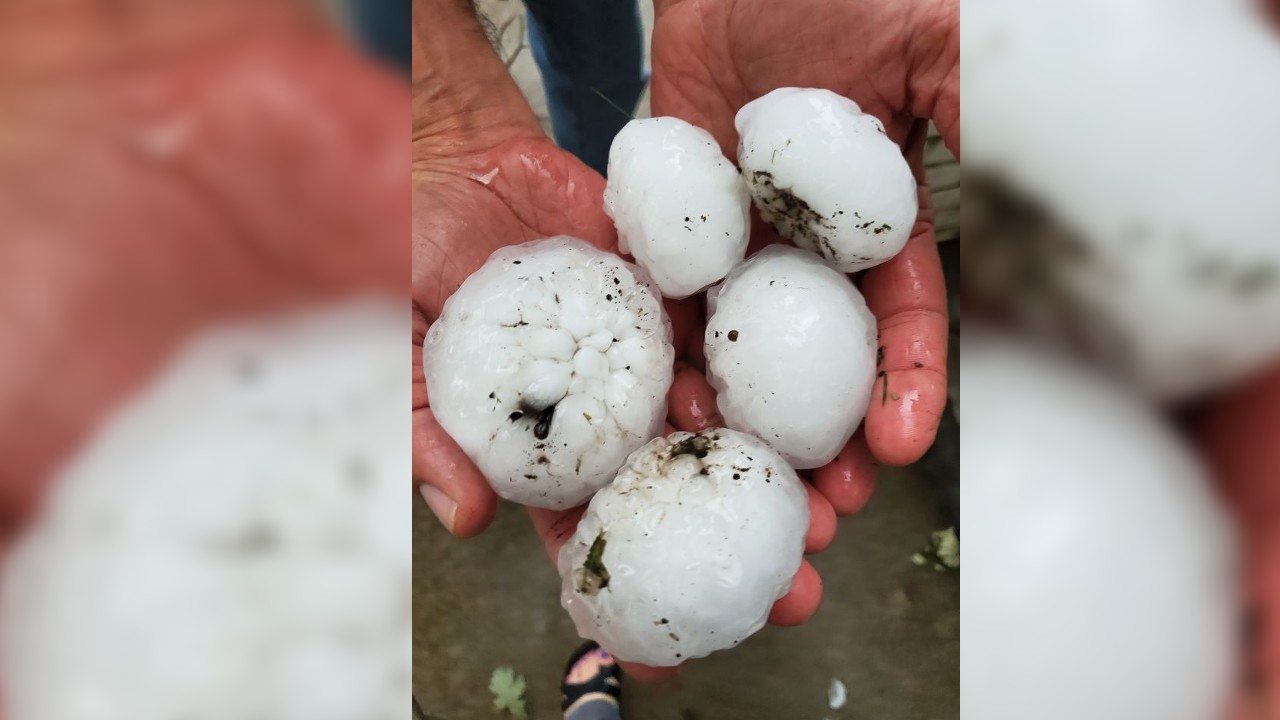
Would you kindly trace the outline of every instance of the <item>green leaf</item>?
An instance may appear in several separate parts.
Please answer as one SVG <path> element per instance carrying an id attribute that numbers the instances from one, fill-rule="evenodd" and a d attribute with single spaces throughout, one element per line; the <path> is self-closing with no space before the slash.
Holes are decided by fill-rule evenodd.
<path id="1" fill-rule="evenodd" d="M 504 711 L 517 720 L 527 720 L 527 713 L 524 695 L 526 688 L 526 680 L 509 667 L 499 667 L 494 670 L 489 685 L 489 689 L 494 696 L 494 705 L 497 710 Z"/>
<path id="2" fill-rule="evenodd" d="M 912 563 L 918 566 L 932 565 L 935 570 L 941 571 L 958 569 L 960 565 L 960 547 L 959 538 L 953 527 L 931 533 L 929 544 L 924 548 L 912 556 Z"/>

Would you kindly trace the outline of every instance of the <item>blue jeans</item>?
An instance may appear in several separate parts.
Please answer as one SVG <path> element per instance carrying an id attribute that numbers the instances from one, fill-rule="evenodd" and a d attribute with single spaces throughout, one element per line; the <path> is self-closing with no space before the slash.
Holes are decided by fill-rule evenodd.
<path id="1" fill-rule="evenodd" d="M 535 60 L 542 72 L 556 143 L 602 174 L 606 171 L 608 152 L 614 136 L 631 118 L 648 79 L 643 63 L 643 28 L 637 0 L 526 0 L 530 40 Z"/>
<path id="2" fill-rule="evenodd" d="M 581 705 L 565 716 L 565 720 L 621 720 L 620 709 L 617 704 L 604 700 L 592 700 Z"/>
<path id="3" fill-rule="evenodd" d="M 365 49 L 408 74 L 411 63 L 411 0 L 349 0 L 346 4 L 356 33 Z"/>

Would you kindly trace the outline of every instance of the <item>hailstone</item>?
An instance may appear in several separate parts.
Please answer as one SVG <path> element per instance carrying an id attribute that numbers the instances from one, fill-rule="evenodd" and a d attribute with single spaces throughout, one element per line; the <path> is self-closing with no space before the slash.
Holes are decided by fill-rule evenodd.
<path id="1" fill-rule="evenodd" d="M 1196 460 L 1158 416 L 1123 387 L 1112 385 L 1044 351 L 967 329 L 962 344 L 963 428 L 961 511 L 965 521 L 964 581 L 961 587 L 962 718 L 969 720 L 1156 720 L 1208 720 L 1226 717 L 1226 703 L 1234 687 L 1240 615 L 1233 529 Z"/>
<path id="2" fill-rule="evenodd" d="M 437 420 L 473 461 L 501 497 L 530 506 L 562 510 L 579 504 L 610 481 L 629 454 L 662 431 L 673 372 L 672 331 L 659 297 L 642 269 L 578 239 L 562 236 L 500 249 L 450 297 L 424 340 L 423 361 L 431 408 Z"/>
<path id="3" fill-rule="evenodd" d="M 1280 77 L 1280 47 L 1273 28 L 1258 15 L 1256 2 L 1162 2 L 1158 0 L 966 0 L 961 57 L 966 172 L 978 170 L 1042 211 L 1050 228 L 1017 226 L 1007 246 L 994 252 L 970 252 L 986 234 L 970 234 L 964 266 L 986 289 L 1000 283 L 1028 321 L 1087 349 L 1151 396 L 1163 400 L 1183 400 L 1221 389 L 1270 365 L 1280 354 L 1280 249 L 1276 229 L 1276 200 L 1280 191 L 1280 93 L 1256 91 L 1256 79 Z M 1153 116 L 1152 107 L 1178 110 Z"/>
<path id="4" fill-rule="evenodd" d="M 875 376 L 877 324 L 860 293 L 846 277 L 808 252 L 773 244 L 736 267 L 723 282 L 707 292 L 709 318 L 704 335 L 708 378 L 717 392 L 717 406 L 728 427 L 756 434 L 770 444 L 798 469 L 818 467 L 832 461 L 866 415 Z"/>
<path id="5" fill-rule="evenodd" d="M 843 272 L 854 272 L 881 264 L 900 252 L 909 238 L 918 210 L 917 184 L 898 146 L 886 136 L 881 120 L 863 112 L 855 102 L 825 89 L 779 88 L 743 106 L 734 120 L 740 137 L 739 161 L 746 183 L 764 220 L 783 236 L 803 248 L 816 252 Z"/>
<path id="6" fill-rule="evenodd" d="M 407 596 L 412 581 L 410 516 L 406 504 L 410 433 L 407 415 L 409 358 L 402 349 L 408 317 L 398 303 L 336 308 L 300 317 L 214 331 L 190 344 L 164 373 L 102 429 L 60 474 L 42 515 L 17 545 L 4 568 L 0 672 L 6 720 L 202 720 L 402 718 L 410 687 L 411 614 Z"/>
<path id="7" fill-rule="evenodd" d="M 630 121 L 615 138 L 610 149 L 604 208 L 617 226 L 621 251 L 630 254 L 650 273 L 664 295 L 674 298 L 688 297 L 719 281 L 745 255 L 749 229 L 749 197 L 736 167 L 724 157 L 710 133 L 674 117 L 659 117 Z"/>
<path id="8" fill-rule="evenodd" d="M 593 639 L 620 659 L 656 666 L 670 666 L 739 644 L 764 625 L 773 603 L 787 593 L 801 564 L 809 518 L 807 494 L 797 475 L 778 454 L 757 438 L 727 429 L 711 429 L 695 434 L 677 432 L 666 438 L 657 438 L 631 455 L 615 481 L 594 496 L 573 537 L 561 548 L 557 566 L 562 580 L 561 600 L 581 636 Z"/>

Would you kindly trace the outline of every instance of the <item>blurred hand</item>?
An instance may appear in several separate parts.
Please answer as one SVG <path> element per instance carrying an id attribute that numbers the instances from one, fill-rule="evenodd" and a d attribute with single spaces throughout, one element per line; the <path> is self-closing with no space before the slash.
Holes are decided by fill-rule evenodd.
<path id="1" fill-rule="evenodd" d="M 1201 436 L 1218 484 L 1242 531 L 1245 578 L 1245 597 L 1254 619 L 1245 676 L 1246 685 L 1235 720 L 1266 720 L 1280 703 L 1280 442 L 1280 367 L 1275 367 L 1255 380 L 1214 401 L 1205 416 Z"/>
<path id="2" fill-rule="evenodd" d="M 406 110 L 404 82 L 363 59 L 313 17 L 286 2 L 125 0 L 104 13 L 103 2 L 79 0 L 58 4 L 0 3 L 0 252 L 0 532 L 0 541 L 30 518 L 50 475 L 81 440 L 191 332 L 226 317 L 357 291 L 405 292 L 403 238 L 408 225 L 402 121 Z"/>
<path id="3" fill-rule="evenodd" d="M 652 114 L 676 116 L 711 131 L 727 157 L 736 158 L 738 137 L 733 123 L 736 112 L 746 103 L 778 87 L 821 87 L 849 97 L 884 123 L 888 135 L 901 145 L 920 185 L 921 210 L 909 242 L 897 257 L 862 274 L 860 287 L 878 323 L 882 355 L 865 424 L 832 463 L 813 472 L 813 483 L 837 514 L 854 513 L 866 502 L 873 488 L 877 461 L 900 466 L 919 459 L 932 443 L 946 401 L 947 301 L 923 170 L 923 146 L 929 118 L 935 121 L 952 151 L 959 154 L 959 3 L 952 0 L 797 0 L 783 3 L 770 0 L 656 0 L 652 58 Z M 703 376 L 701 308 L 691 309 L 691 354 L 679 370 L 672 396 L 672 422 L 682 430 L 720 424 L 713 391 Z M 750 252 L 781 239 L 755 216 Z"/>

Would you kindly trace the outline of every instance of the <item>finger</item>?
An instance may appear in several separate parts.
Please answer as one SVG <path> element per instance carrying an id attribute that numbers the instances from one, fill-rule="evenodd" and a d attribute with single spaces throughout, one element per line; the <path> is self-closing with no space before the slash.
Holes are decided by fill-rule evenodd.
<path id="1" fill-rule="evenodd" d="M 496 496 L 485 478 L 436 420 L 428 407 L 413 411 L 412 477 L 414 483 L 432 511 L 451 533 L 459 537 L 471 537 L 484 530 L 492 521 L 496 507 Z"/>
<path id="2" fill-rule="evenodd" d="M 888 261 L 867 271 L 863 277 L 862 290 L 869 307 L 878 320 L 879 342 L 882 352 L 865 424 L 867 442 L 874 457 L 887 464 L 904 465 L 919 459 L 932 443 L 947 399 L 946 364 L 948 335 L 947 298 L 940 260 L 931 227 L 919 227 L 900 254 Z"/>
<path id="3" fill-rule="evenodd" d="M 814 487 L 827 499 L 837 515 L 846 516 L 857 512 L 867 503 L 875 488 L 878 466 L 872 455 L 863 430 L 859 429 L 832 462 L 815 470 L 813 480 Z"/>
<path id="4" fill-rule="evenodd" d="M 429 325 L 424 312 L 416 301 L 412 304 L 411 393 L 411 407 L 416 410 L 429 406 L 422 356 L 423 345 Z"/>
<path id="5" fill-rule="evenodd" d="M 671 423 L 679 430 L 690 432 L 697 432 L 708 428 L 723 427 L 723 422 L 716 405 L 716 394 L 702 373 L 679 362 L 668 397 L 668 416 Z"/>
<path id="6" fill-rule="evenodd" d="M 565 511 L 549 510 L 540 508 L 528 507 L 527 511 L 533 523 L 535 531 L 547 552 L 553 563 L 557 561 L 560 549 L 571 536 L 576 529 L 578 523 L 586 509 L 584 505 Z"/>
<path id="7" fill-rule="evenodd" d="M 769 618 L 770 623 L 782 626 L 796 626 L 808 621 L 817 610 L 821 602 L 822 590 L 822 582 L 817 570 L 805 559 L 794 579 L 790 591 L 773 605 Z"/>
<path id="8" fill-rule="evenodd" d="M 653 683 L 669 681 L 677 676 L 679 671 L 679 666 L 671 667 L 655 667 L 637 664 L 619 660 L 618 664 L 631 679 L 644 683 Z"/>
<path id="9" fill-rule="evenodd" d="M 810 515 L 810 522 L 805 541 L 805 554 L 812 554 L 821 552 L 829 546 L 834 538 L 836 530 L 836 515 L 830 502 L 813 486 L 806 482 L 805 487 L 807 491 Z"/>
<path id="10" fill-rule="evenodd" d="M 676 357 L 681 359 L 692 342 L 701 343 L 701 311 L 697 296 L 680 300 L 664 299 L 664 306 L 672 323 L 673 341 Z M 695 341 L 695 332 L 697 336 Z"/>

